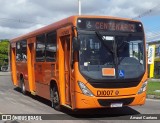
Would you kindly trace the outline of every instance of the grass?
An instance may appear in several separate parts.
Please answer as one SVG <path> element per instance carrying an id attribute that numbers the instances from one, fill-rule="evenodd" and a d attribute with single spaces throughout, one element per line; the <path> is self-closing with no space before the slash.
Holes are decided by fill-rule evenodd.
<path id="1" fill-rule="evenodd" d="M 155 82 L 149 81 L 147 87 L 147 95 L 155 95 L 160 96 L 160 92 L 153 92 L 156 90 L 160 90 L 160 82 Z"/>

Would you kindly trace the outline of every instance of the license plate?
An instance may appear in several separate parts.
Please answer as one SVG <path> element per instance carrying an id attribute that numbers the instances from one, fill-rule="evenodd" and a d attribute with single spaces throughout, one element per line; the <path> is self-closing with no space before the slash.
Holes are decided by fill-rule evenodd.
<path id="1" fill-rule="evenodd" d="M 112 108 L 117 107 L 122 107 L 123 105 L 123 103 L 111 103 L 110 107 Z"/>

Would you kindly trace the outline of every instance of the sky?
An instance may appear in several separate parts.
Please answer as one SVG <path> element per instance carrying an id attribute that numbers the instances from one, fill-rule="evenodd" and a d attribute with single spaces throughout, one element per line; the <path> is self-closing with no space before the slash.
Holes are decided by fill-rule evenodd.
<path id="1" fill-rule="evenodd" d="M 0 0 L 0 39 L 9 39 L 14 38 L 23 34 L 27 33 L 44 26 L 50 24 L 67 17 L 78 14 L 78 0 Z M 147 41 L 149 41 L 160 40 L 160 0 L 137 0 L 139 1 L 131 0 L 81 0 L 82 6 L 82 15 L 101 15 L 121 17 L 128 18 L 133 18 L 142 21 L 146 33 L 146 37 Z"/>

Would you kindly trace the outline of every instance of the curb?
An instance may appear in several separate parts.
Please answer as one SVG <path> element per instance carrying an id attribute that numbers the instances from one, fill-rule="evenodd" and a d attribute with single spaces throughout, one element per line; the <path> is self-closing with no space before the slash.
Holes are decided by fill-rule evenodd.
<path id="1" fill-rule="evenodd" d="M 0 76 L 10 76 L 11 74 L 11 72 L 0 72 Z"/>
<path id="2" fill-rule="evenodd" d="M 147 98 L 150 99 L 160 99 L 160 96 L 156 95 L 147 95 Z"/>
<path id="3" fill-rule="evenodd" d="M 149 78 L 148 81 L 156 82 L 160 82 L 160 79 L 155 79 Z"/>

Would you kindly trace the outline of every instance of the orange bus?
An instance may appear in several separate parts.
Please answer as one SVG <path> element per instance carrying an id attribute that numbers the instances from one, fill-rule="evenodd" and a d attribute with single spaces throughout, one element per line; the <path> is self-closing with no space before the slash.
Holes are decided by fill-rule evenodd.
<path id="1" fill-rule="evenodd" d="M 142 23 L 134 20 L 107 16 L 72 16 L 65 19 L 19 37 L 10 40 L 11 48 L 11 62 L 12 80 L 14 85 L 21 88 L 23 94 L 27 91 L 34 95 L 38 95 L 51 101 L 52 107 L 59 111 L 62 105 L 74 110 L 77 109 L 102 108 L 111 107 L 118 107 L 138 105 L 144 105 L 146 97 L 147 75 L 146 49 L 145 44 L 145 36 Z"/>

